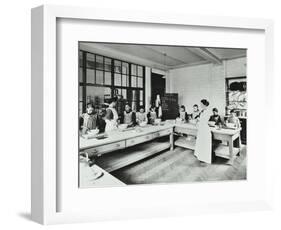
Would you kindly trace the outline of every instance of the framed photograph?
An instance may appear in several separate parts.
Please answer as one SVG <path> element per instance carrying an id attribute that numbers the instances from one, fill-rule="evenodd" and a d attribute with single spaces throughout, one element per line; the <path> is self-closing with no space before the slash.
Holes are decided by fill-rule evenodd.
<path id="1" fill-rule="evenodd" d="M 128 12 L 47 5 L 32 9 L 32 219 L 43 224 L 63 223 L 112 219 L 139 218 L 213 212 L 262 210 L 271 208 L 272 179 L 270 163 L 272 159 L 270 142 L 273 127 L 269 121 L 267 126 L 259 126 L 259 133 L 256 129 L 262 110 L 272 111 L 274 107 L 272 87 L 274 83 L 272 66 L 273 56 L 273 25 L 270 20 L 221 17 L 208 17 L 140 12 Z M 268 113 L 263 118 L 270 120 Z"/>

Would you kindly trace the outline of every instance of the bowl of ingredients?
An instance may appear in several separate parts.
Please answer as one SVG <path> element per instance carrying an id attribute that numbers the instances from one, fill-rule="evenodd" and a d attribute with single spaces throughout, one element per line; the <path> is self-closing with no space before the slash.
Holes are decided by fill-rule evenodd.
<path id="1" fill-rule="evenodd" d="M 176 124 L 179 124 L 183 123 L 182 119 L 180 118 L 176 118 L 176 121 L 175 119 Z"/>
<path id="2" fill-rule="evenodd" d="M 123 130 L 127 129 L 128 125 L 129 124 L 121 124 L 117 127 L 121 130 Z"/>
<path id="3" fill-rule="evenodd" d="M 143 127 L 147 125 L 147 123 L 146 122 L 142 122 L 138 124 L 140 125 L 138 126 Z"/>
<path id="4" fill-rule="evenodd" d="M 227 128 L 235 129 L 236 128 L 235 125 L 236 124 L 230 123 L 226 123 Z"/>
<path id="5" fill-rule="evenodd" d="M 155 119 L 154 123 L 155 125 L 159 125 L 161 123 L 161 119 Z"/>
<path id="6" fill-rule="evenodd" d="M 89 129 L 88 134 L 93 135 L 97 135 L 99 133 L 99 129 L 92 129 L 94 130 L 90 130 Z"/>

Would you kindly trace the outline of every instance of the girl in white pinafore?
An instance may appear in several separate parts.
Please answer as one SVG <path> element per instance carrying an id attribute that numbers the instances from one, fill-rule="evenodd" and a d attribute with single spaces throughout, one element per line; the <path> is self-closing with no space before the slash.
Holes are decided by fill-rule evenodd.
<path id="1" fill-rule="evenodd" d="M 201 99 L 201 106 L 202 110 L 200 115 L 200 119 L 198 125 L 197 139 L 196 140 L 195 155 L 198 159 L 200 161 L 208 163 L 212 163 L 212 137 L 210 128 L 208 124 L 209 119 L 210 117 L 210 113 L 208 109 L 209 103 L 207 100 L 203 99 L 202 101 Z"/>

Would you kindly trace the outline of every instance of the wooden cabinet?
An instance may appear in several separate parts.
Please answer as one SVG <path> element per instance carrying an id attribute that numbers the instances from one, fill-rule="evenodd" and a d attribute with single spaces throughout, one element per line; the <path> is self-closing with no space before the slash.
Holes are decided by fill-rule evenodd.
<path id="1" fill-rule="evenodd" d="M 229 114 L 231 109 L 234 109 L 238 118 L 239 118 L 241 125 L 241 142 L 246 145 L 246 135 L 247 129 L 246 131 L 247 123 L 247 80 L 246 76 L 240 76 L 242 77 L 237 77 L 227 78 L 226 81 L 226 118 Z"/>

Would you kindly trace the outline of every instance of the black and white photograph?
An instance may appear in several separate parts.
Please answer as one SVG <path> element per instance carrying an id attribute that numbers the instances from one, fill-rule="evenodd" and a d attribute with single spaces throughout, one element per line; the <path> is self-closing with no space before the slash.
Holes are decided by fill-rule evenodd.
<path id="1" fill-rule="evenodd" d="M 77 75 L 79 98 L 78 105 L 79 149 L 78 153 L 79 169 L 79 187 L 83 188 L 176 183 L 212 182 L 238 180 L 247 180 L 247 49 L 226 47 L 201 47 L 141 44 L 101 43 L 86 41 L 79 41 L 79 71 Z"/>

